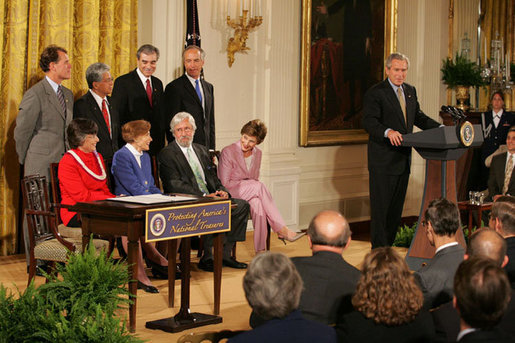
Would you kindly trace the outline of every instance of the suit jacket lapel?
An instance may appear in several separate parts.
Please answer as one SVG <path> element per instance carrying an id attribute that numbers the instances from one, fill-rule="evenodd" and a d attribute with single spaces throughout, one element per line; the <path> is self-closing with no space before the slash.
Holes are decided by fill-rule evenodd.
<path id="1" fill-rule="evenodd" d="M 180 169 L 186 173 L 189 179 L 191 184 L 195 186 L 195 185 L 198 186 L 195 176 L 191 167 L 184 154 L 176 141 L 175 140 L 172 144 L 172 148 L 174 152 L 177 157 L 176 160 L 180 167 Z"/>
<path id="2" fill-rule="evenodd" d="M 54 91 L 52 87 L 46 79 L 46 77 L 45 76 L 44 82 L 44 86 L 50 102 L 55 108 L 59 114 L 63 119 L 64 120 L 66 120 L 66 115 L 62 106 L 59 100 L 58 100 L 56 92 Z M 64 97 L 64 92 L 63 95 Z"/>
<path id="3" fill-rule="evenodd" d="M 201 107 L 202 107 L 202 105 L 198 96 L 195 89 L 186 75 L 185 73 L 183 76 L 183 84 L 186 90 L 190 95 L 190 96 L 194 98 L 197 104 Z M 204 94 L 206 93 L 204 90 Z"/>
<path id="4" fill-rule="evenodd" d="M 206 113 L 210 113 L 212 101 L 212 94 L 209 92 L 207 90 L 206 84 L 204 80 L 201 81 L 204 95 L 204 100 L 205 106 L 204 117 Z M 207 122 L 208 122 L 207 118 L 205 118 Z"/>
<path id="5" fill-rule="evenodd" d="M 399 120 L 402 125 L 407 129 L 406 123 L 404 117 L 404 115 L 400 106 L 400 103 L 398 98 L 388 80 L 387 78 L 384 82 L 385 82 L 385 93 L 386 97 L 390 102 L 393 107 L 396 108 L 396 113 Z M 406 103 L 406 111 L 407 109 L 408 105 Z"/>
<path id="6" fill-rule="evenodd" d="M 103 131 L 106 136 L 110 136 L 103 114 L 92 94 L 88 91 L 87 95 L 87 99 L 92 112 L 94 116 L 95 116 L 98 123 L 103 123 L 99 126 L 99 130 Z"/>
<path id="7" fill-rule="evenodd" d="M 133 80 L 133 81 L 136 86 L 137 92 L 140 92 L 140 95 L 144 95 L 147 100 L 147 104 L 149 105 L 150 108 L 150 101 L 148 100 L 148 96 L 146 92 L 146 89 L 141 80 L 137 72 L 137 69 L 136 69 L 132 72 Z M 152 89 L 153 87 L 153 83 L 152 85 Z"/>

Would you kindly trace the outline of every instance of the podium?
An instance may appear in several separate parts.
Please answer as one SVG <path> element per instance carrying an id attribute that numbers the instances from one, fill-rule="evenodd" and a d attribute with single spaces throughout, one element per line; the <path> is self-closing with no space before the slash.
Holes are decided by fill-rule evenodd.
<path id="1" fill-rule="evenodd" d="M 457 204 L 456 181 L 456 160 L 462 156 L 470 147 L 480 146 L 483 142 L 483 137 L 480 125 L 468 125 L 473 128 L 474 134 L 467 146 L 462 143 L 459 137 L 460 128 L 455 126 L 448 126 L 431 129 L 415 133 L 403 135 L 402 146 L 413 147 L 426 161 L 424 192 L 415 234 L 406 257 L 406 261 L 411 270 L 417 270 L 426 262 L 434 256 L 435 248 L 431 246 L 424 230 L 421 225 L 425 211 L 431 201 L 437 198 L 445 198 Z M 461 227 L 457 233 L 458 242 L 466 248 L 466 245 Z"/>

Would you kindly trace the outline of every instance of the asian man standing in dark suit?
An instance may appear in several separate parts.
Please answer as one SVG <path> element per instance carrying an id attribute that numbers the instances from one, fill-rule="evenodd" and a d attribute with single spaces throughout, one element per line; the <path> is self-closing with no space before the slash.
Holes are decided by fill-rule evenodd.
<path id="1" fill-rule="evenodd" d="M 194 118 L 198 128 L 192 142 L 203 145 L 208 149 L 215 149 L 215 126 L 213 85 L 199 77 L 204 64 L 205 53 L 201 48 L 191 45 L 186 48 L 183 53 L 183 61 L 185 69 L 185 73 L 180 77 L 168 84 L 165 90 L 167 126 L 175 114 L 182 111 L 190 113 Z M 167 131 L 167 139 L 169 143 L 174 140 L 173 135 Z"/>
<path id="2" fill-rule="evenodd" d="M 401 135 L 412 133 L 414 126 L 424 129 L 437 128 L 440 124 L 423 113 L 419 105 L 415 88 L 405 82 L 409 65 L 408 57 L 400 53 L 393 53 L 385 60 L 387 79 L 375 85 L 366 92 L 364 100 L 364 107 L 363 126 L 369 135 L 368 150 L 368 158 L 371 225 L 371 238 L 372 248 L 392 245 L 400 222 L 409 179 L 411 158 L 411 147 L 400 147 L 403 139 Z"/>
<path id="3" fill-rule="evenodd" d="M 130 121 L 143 119 L 151 123 L 151 136 L 153 140 L 150 145 L 149 155 L 156 156 L 164 146 L 165 140 L 165 130 L 167 125 L 164 120 L 164 111 L 163 86 L 162 81 L 152 75 L 156 69 L 157 62 L 159 58 L 159 50 L 151 45 L 147 44 L 141 46 L 137 52 L 137 68 L 130 72 L 117 78 L 115 81 L 112 96 L 113 107 L 118 111 L 120 120 L 120 126 Z"/>
<path id="4" fill-rule="evenodd" d="M 85 118 L 94 121 L 98 127 L 98 135 L 99 141 L 96 146 L 96 150 L 103 156 L 104 160 L 111 160 L 114 154 L 118 149 L 118 142 L 120 134 L 120 130 L 118 114 L 111 105 L 111 98 L 107 95 L 111 94 L 113 87 L 113 80 L 110 71 L 110 67 L 103 63 L 98 62 L 89 66 L 86 71 L 86 79 L 89 87 L 89 91 L 74 103 L 74 118 Z"/>

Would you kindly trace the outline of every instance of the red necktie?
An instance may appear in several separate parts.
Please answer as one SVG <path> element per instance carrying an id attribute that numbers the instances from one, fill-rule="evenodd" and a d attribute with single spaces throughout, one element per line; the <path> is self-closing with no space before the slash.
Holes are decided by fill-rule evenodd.
<path id="1" fill-rule="evenodd" d="M 102 113 L 108 129 L 108 130 L 111 135 L 111 131 L 109 123 L 109 117 L 106 104 L 106 100 L 104 99 L 103 98 L 102 105 Z"/>
<path id="2" fill-rule="evenodd" d="M 150 104 L 151 108 L 153 106 L 152 97 L 152 90 L 150 85 L 150 81 L 151 80 L 147 79 L 146 84 L 146 90 L 147 94 Z"/>

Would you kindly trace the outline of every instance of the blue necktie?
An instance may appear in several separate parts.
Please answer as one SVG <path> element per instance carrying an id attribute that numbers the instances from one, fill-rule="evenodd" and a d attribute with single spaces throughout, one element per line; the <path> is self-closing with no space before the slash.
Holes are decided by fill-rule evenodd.
<path id="1" fill-rule="evenodd" d="M 202 95 L 200 89 L 199 80 L 197 80 L 199 79 L 195 80 L 195 89 L 201 103 L 202 103 Z"/>

